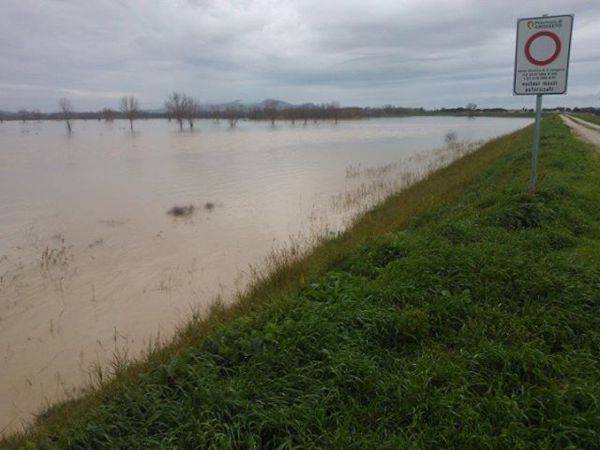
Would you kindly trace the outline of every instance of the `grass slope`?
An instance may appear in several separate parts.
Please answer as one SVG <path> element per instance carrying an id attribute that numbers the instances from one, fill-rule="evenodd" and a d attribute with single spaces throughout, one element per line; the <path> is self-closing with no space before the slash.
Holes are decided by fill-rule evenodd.
<path id="1" fill-rule="evenodd" d="M 594 123 L 595 124 L 600 125 L 600 115 L 597 115 L 589 113 L 575 113 L 577 114 L 572 114 L 574 117 L 579 118 L 588 122 Z"/>
<path id="2" fill-rule="evenodd" d="M 524 194 L 529 168 L 531 129 L 500 139 L 394 197 L 371 212 L 343 236 L 324 244 L 303 260 L 279 269 L 273 277 L 260 283 L 234 308 L 214 313 L 210 320 L 189 325 L 174 344 L 83 400 L 54 410 L 26 435 L 4 442 L 9 446 L 95 448 L 449 448 L 591 448 L 600 446 L 600 186 L 600 156 L 586 144 L 575 140 L 557 116 L 543 120 L 539 194 L 532 198 Z"/>

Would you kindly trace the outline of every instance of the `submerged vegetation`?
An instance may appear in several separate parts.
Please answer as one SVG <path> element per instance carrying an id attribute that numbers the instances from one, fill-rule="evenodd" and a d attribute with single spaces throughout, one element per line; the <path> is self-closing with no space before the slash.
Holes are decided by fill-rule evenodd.
<path id="1" fill-rule="evenodd" d="M 529 167 L 531 128 L 493 141 L 395 195 L 362 216 L 348 231 L 321 244 L 308 254 L 286 253 L 274 259 L 270 276 L 262 277 L 231 307 L 216 306 L 207 319 L 194 318 L 167 347 L 152 351 L 142 363 L 116 368 L 115 378 L 83 398 L 48 410 L 28 432 L 4 442 L 7 447 L 140 448 L 174 447 L 197 448 L 597 448 L 600 444 L 600 283 L 600 154 L 575 138 L 557 116 L 543 120 L 538 195 L 525 195 Z"/>
<path id="2" fill-rule="evenodd" d="M 187 205 L 176 205 L 170 208 L 167 212 L 170 216 L 187 218 L 193 216 L 197 211 L 197 206 L 193 204 Z M 209 201 L 203 204 L 202 207 L 205 211 L 210 212 L 214 210 L 217 205 L 216 203 Z"/>
<path id="3" fill-rule="evenodd" d="M 182 206 L 176 205 L 171 208 L 168 210 L 168 214 L 173 216 L 176 217 L 189 217 L 193 215 L 196 209 L 194 205 L 190 204 L 191 205 L 186 205 Z"/>
<path id="4" fill-rule="evenodd" d="M 421 152 L 399 161 L 371 167 L 364 167 L 360 164 L 346 166 L 346 180 L 351 181 L 345 191 L 332 196 L 331 201 L 332 209 L 338 212 L 355 211 L 357 215 L 379 203 L 391 195 L 402 190 L 438 170 L 474 151 L 482 145 L 482 141 L 462 142 L 458 141 L 455 132 L 449 132 L 446 136 L 446 146 L 425 152 Z M 448 136 L 453 136 L 449 141 Z"/>

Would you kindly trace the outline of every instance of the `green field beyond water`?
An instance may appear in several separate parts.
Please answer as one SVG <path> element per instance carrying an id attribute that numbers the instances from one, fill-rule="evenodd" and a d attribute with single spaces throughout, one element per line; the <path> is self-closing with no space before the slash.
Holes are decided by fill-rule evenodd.
<path id="1" fill-rule="evenodd" d="M 120 371 L 116 379 L 84 399 L 53 408 L 28 434 L 4 443 L 9 446 L 95 448 L 392 448 L 600 448 L 600 152 L 574 138 L 558 117 L 548 117 L 542 127 L 539 193 L 533 198 L 525 194 L 530 166 L 531 128 L 501 138 L 394 197 L 366 215 L 344 235 L 322 244 L 304 259 L 277 269 L 273 277 L 258 283 L 233 309 L 215 311 L 208 320 L 192 322 L 169 348 L 151 354 L 148 361 Z"/>

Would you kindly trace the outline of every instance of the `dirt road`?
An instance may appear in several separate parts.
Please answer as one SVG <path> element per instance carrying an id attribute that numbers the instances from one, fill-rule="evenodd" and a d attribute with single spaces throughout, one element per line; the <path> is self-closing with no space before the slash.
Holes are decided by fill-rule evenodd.
<path id="1" fill-rule="evenodd" d="M 594 144 L 600 146 L 600 126 L 571 116 L 561 115 L 561 117 L 566 124 L 571 127 L 577 136 L 586 141 Z"/>

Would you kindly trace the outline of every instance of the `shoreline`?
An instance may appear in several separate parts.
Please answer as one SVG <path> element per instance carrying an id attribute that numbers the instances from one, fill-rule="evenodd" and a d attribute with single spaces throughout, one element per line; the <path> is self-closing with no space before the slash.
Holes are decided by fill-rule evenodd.
<path id="1" fill-rule="evenodd" d="M 263 302 L 257 300 L 265 291 L 282 290 L 280 294 L 300 288 L 305 281 L 299 283 L 292 278 L 300 277 L 304 280 L 323 270 L 330 261 L 339 259 L 352 250 L 355 245 L 359 245 L 366 240 L 368 236 L 355 243 L 353 238 L 347 234 L 353 235 L 352 229 L 367 221 L 373 215 L 395 196 L 400 195 L 406 190 L 410 190 L 420 183 L 426 182 L 426 178 L 403 188 L 400 192 L 390 195 L 384 200 L 360 214 L 350 227 L 338 237 L 331 239 L 326 236 L 321 236 L 300 255 L 298 248 L 281 247 L 266 258 L 263 270 L 254 274 L 254 282 L 249 282 L 246 289 L 234 294 L 233 299 L 226 305 L 218 300 L 212 302 L 206 311 L 196 310 L 188 321 L 184 320 L 170 340 L 152 347 L 152 340 L 148 350 L 134 360 L 116 360 L 117 369 L 111 374 L 104 374 L 100 366 L 96 369 L 95 378 L 88 387 L 84 387 L 75 398 L 56 402 L 40 413 L 41 418 L 47 416 L 49 411 L 66 408 L 73 404 L 84 404 L 98 395 L 100 390 L 110 389 L 110 384 L 118 382 L 119 377 L 128 378 L 144 371 L 144 366 L 160 364 L 173 352 L 177 353 L 194 344 L 187 335 L 198 333 L 194 328 L 206 329 L 205 333 L 217 328 L 220 324 L 261 307 Z M 332 256 L 340 251 L 335 243 L 340 239 L 345 242 L 346 247 L 339 256 Z M 313 259 L 319 260 L 319 268 L 315 270 Z M 505 137 L 504 136 L 487 142 L 483 146 Z M 322 260 L 321 252 L 326 252 L 325 261 Z M 405 217 L 408 221 L 417 211 Z M 507 136 L 522 132 L 521 129 Z M 450 166 L 460 161 L 460 159 L 450 164 Z M 444 166 L 437 171 L 444 171 Z M 14 433 L 7 435 L 9 439 Z M 429 177 L 438 173 L 434 172 Z"/>
<path id="2" fill-rule="evenodd" d="M 394 195 L 361 216 L 354 225 L 339 236 L 324 241 L 301 258 L 285 253 L 274 257 L 271 275 L 260 275 L 247 292 L 238 297 L 238 302 L 226 308 L 216 304 L 207 318 L 193 317 L 168 346 L 152 351 L 143 362 L 126 367 L 117 365 L 115 378 L 83 398 L 52 407 L 26 434 L 9 438 L 4 444 L 11 448 L 27 441 L 42 442 L 52 436 L 57 436 L 65 444 L 71 430 L 80 429 L 87 422 L 105 423 L 112 416 L 121 413 L 109 407 L 112 399 L 134 391 L 133 385 L 148 383 L 148 375 L 157 383 L 156 377 L 166 369 L 165 389 L 179 377 L 178 372 L 193 362 L 192 355 L 222 352 L 205 346 L 218 337 L 248 333 L 270 316 L 285 317 L 296 308 L 310 312 L 310 307 L 297 303 L 298 295 L 304 299 L 307 291 L 320 298 L 322 278 L 339 271 L 363 277 L 365 285 L 371 286 L 370 248 L 378 255 L 380 244 L 382 249 L 397 249 L 403 254 L 402 244 L 396 242 L 402 233 L 416 233 L 422 227 L 428 227 L 449 210 L 460 209 L 455 202 L 462 198 L 468 205 L 479 197 L 473 190 L 475 185 L 488 190 L 487 198 L 480 200 L 485 206 L 494 196 L 494 188 L 485 186 L 485 178 L 493 177 L 498 182 L 519 186 L 528 172 L 521 166 L 526 160 L 530 126 L 511 134 L 489 142 L 473 153 L 469 154 Z M 555 139 L 567 139 L 557 117 L 545 120 L 545 131 L 558 128 Z M 415 344 L 411 336 L 431 340 L 430 332 L 423 328 L 409 332 L 407 346 Z M 537 203 L 546 201 L 548 188 L 553 189 L 552 180 L 543 179 Z M 496 220 L 510 231 L 522 222 L 513 223 L 513 216 L 501 216 Z M 461 224 L 453 220 L 451 235 L 463 238 L 473 233 L 468 230 L 455 228 Z M 415 309 L 410 316 L 410 324 L 430 321 Z M 516 173 L 502 172 L 516 160 L 520 161 Z M 505 202 L 523 198 L 513 193 L 498 198 Z M 73 439 L 85 439 L 86 431 L 80 431 L 73 435 Z M 281 435 L 276 433 L 269 442 L 279 442 Z M 349 278 L 347 282 L 341 277 L 342 286 L 356 282 Z M 233 364 L 241 370 L 245 364 L 243 360 Z M 554 169 L 551 161 L 545 167 L 552 174 Z M 327 295 L 337 299 L 337 294 L 327 290 Z M 582 155 L 581 144 L 577 144 L 578 155 Z M 173 374 L 169 376 L 169 368 L 174 364 Z M 119 443 L 127 442 L 124 433 Z M 321 325 L 325 334 L 327 326 L 325 322 Z M 361 303 L 363 293 L 355 301 Z M 74 417 L 79 417 L 75 424 L 71 423 Z M 410 308 L 422 308 L 417 303 Z M 366 372 L 362 378 L 370 379 Z M 297 318 L 302 323 L 304 315 Z M 242 331 L 237 331 L 236 322 Z M 415 241 L 412 245 L 423 245 Z M 506 214 L 500 211 L 493 214 Z"/>

